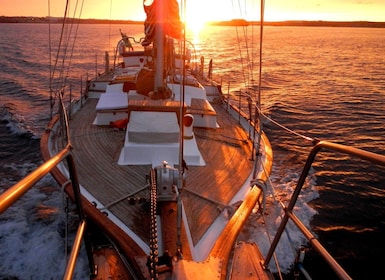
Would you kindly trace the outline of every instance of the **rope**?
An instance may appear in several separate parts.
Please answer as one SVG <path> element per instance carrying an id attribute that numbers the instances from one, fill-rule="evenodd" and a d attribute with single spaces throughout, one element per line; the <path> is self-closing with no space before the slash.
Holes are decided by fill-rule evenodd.
<path id="1" fill-rule="evenodd" d="M 312 138 L 294 131 L 294 130 L 288 128 L 279 123 L 266 115 L 260 111 L 258 112 L 265 118 L 270 121 L 277 126 L 288 132 L 304 139 L 305 140 L 309 141 L 313 143 L 317 141 L 316 139 Z"/>
<path id="2" fill-rule="evenodd" d="M 225 208 L 230 207 L 232 207 L 216 200 L 206 197 L 193 190 L 186 188 L 183 189 L 183 190 L 192 194 L 200 198 L 212 203 L 219 206 L 218 207 L 218 208 L 220 207 Z M 218 210 L 222 211 L 222 209 L 220 209 Z"/>
<path id="3" fill-rule="evenodd" d="M 260 179 L 254 179 L 251 181 L 251 185 L 253 186 L 255 185 L 261 189 L 263 194 L 262 203 L 262 212 L 264 215 L 264 211 L 266 204 L 266 195 L 267 189 L 265 181 L 264 181 Z"/>
<path id="4" fill-rule="evenodd" d="M 247 143 L 247 139 L 241 139 L 228 136 L 221 134 L 214 134 L 214 136 L 210 136 L 206 134 L 208 133 L 203 134 L 199 133 L 200 132 L 196 133 L 194 131 L 194 135 L 199 138 L 209 140 L 221 142 L 230 146 L 233 146 L 238 148 L 242 146 L 241 145 L 237 143 L 234 143 L 236 142 Z M 224 140 L 226 139 L 235 141 L 233 142 Z M 221 138 L 225 138 L 225 139 L 220 139 Z"/>
<path id="5" fill-rule="evenodd" d="M 292 134 L 304 139 L 305 140 L 313 143 L 313 144 L 317 142 L 318 140 L 316 139 L 297 132 L 284 126 L 262 112 L 262 110 L 259 106 L 255 106 L 256 109 L 258 114 L 268 120 L 275 125 Z M 257 104 L 260 102 L 254 99 L 250 94 L 246 93 L 243 92 L 243 95 L 254 103 Z"/>
<path id="6" fill-rule="evenodd" d="M 117 200 L 111 202 L 103 207 L 98 209 L 99 210 L 105 210 L 114 205 L 134 195 L 149 187 L 149 185 L 148 185 L 144 186 L 144 187 L 137 190 L 129 194 L 117 199 Z"/>

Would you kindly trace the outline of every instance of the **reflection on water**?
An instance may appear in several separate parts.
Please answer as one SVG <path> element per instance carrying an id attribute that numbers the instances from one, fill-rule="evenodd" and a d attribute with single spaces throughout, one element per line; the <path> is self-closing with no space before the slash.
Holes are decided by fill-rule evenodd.
<path id="1" fill-rule="evenodd" d="M 306 136 L 347 144 L 384 154 L 385 60 L 383 53 L 385 29 L 301 27 L 266 27 L 264 31 L 262 85 L 262 108 L 265 113 L 280 123 Z M 383 237 L 385 216 L 385 174 L 382 169 L 359 162 L 347 163 L 348 157 L 324 153 L 317 158 L 306 185 L 306 189 L 298 205 L 298 213 L 306 219 L 312 217 L 311 225 L 320 238 L 355 278 L 361 279 L 381 273 L 381 262 L 385 244 Z M 1 162 L 0 177 L 1 187 L 8 186 L 30 171 L 40 163 L 38 140 L 31 138 L 38 138 L 46 126 L 49 114 L 49 48 L 47 34 L 48 26 L 43 24 L 0 24 L 0 59 L 0 158 Z M 37 268 L 36 252 L 43 252 L 47 262 L 62 257 L 63 241 L 57 232 L 58 222 L 56 218 L 62 207 L 61 197 L 58 190 L 55 194 L 48 189 L 57 187 L 53 179 L 47 179 L 39 191 L 30 194 L 25 205 L 41 205 L 36 208 L 16 208 L 1 217 L 1 264 L 8 269 L 0 271 L 0 277 L 15 276 L 24 277 L 20 273 L 27 271 L 37 279 L 57 278 L 58 268 L 53 265 L 50 277 Z M 200 57 L 204 55 L 206 72 L 209 60 L 213 58 L 213 78 L 222 82 L 223 90 L 235 96 L 244 88 L 256 88 L 254 84 L 258 77 L 259 59 L 259 27 L 247 30 L 247 40 L 243 40 L 244 30 L 231 27 L 209 27 L 190 38 L 196 45 L 194 56 L 200 64 Z M 109 50 L 112 64 L 120 29 L 138 39 L 143 36 L 143 25 L 80 25 L 70 71 L 65 72 L 68 82 L 77 83 L 86 72 L 91 77 L 104 69 L 104 51 Z M 277 195 L 286 203 L 295 185 L 311 147 L 308 141 L 283 132 L 267 120 L 264 127 L 273 146 L 274 152 L 273 183 L 278 187 Z M 60 33 L 58 25 L 52 25 L 52 60 Z M 251 222 L 249 236 L 258 239 L 254 217 Z M 319 265 L 314 276 L 323 275 L 324 267 Z M 281 254 L 285 262 L 292 263 L 284 249 Z M 26 266 L 21 265 L 20 254 L 30 261 Z M 245 45 L 254 48 L 246 52 Z M 250 70 L 254 72 L 246 74 L 241 70 Z M 41 225 L 47 219 L 50 225 Z M 80 92 L 74 89 L 74 97 Z M 32 233 L 37 227 L 39 234 Z M 364 269 L 362 264 L 372 269 Z M 31 219 L 31 212 L 36 219 Z"/>

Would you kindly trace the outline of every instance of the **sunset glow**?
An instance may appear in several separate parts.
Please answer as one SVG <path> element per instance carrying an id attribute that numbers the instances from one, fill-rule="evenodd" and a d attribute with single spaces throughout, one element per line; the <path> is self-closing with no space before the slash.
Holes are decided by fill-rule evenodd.
<path id="1" fill-rule="evenodd" d="M 200 5 L 199 1 L 196 1 L 192 2 L 192 1 L 186 4 L 186 15 L 182 14 L 182 20 L 186 22 L 186 27 L 187 29 L 195 34 L 198 34 L 204 27 L 210 19 L 210 13 L 205 9 L 203 10 L 201 5 Z"/>
<path id="2" fill-rule="evenodd" d="M 381 0 L 364 1 L 346 0 L 325 0 L 321 1 L 315 0 L 292 1 L 282 0 L 265 0 L 265 21 L 301 20 L 347 21 L 372 21 L 385 22 L 385 1 Z M 203 26 L 206 21 L 229 20 L 236 18 L 243 18 L 249 20 L 259 20 L 260 17 L 259 12 L 260 1 L 245 0 L 241 1 L 235 0 L 179 0 L 181 7 L 185 2 L 187 9 L 186 20 L 191 29 L 197 30 Z M 99 0 L 85 0 L 82 11 L 81 18 L 115 19 L 130 20 L 145 20 L 145 15 L 142 0 L 115 0 L 111 1 Z M 65 0 L 61 1 L 57 0 L 53 1 L 41 0 L 30 1 L 22 0 L 0 0 L 0 16 L 31 16 L 42 17 L 50 15 L 63 17 L 65 5 Z M 71 1 L 69 7 L 70 11 L 73 11 L 76 5 L 76 1 Z M 70 16 L 74 16 L 78 17 L 80 15 L 69 12 Z M 80 9 L 80 4 L 78 4 L 78 12 Z M 47 7 L 50 2 L 50 9 Z"/>

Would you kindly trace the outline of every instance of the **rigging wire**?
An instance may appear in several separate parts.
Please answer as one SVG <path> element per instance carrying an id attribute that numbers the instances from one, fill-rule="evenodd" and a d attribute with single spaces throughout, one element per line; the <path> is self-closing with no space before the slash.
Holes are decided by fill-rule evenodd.
<path id="1" fill-rule="evenodd" d="M 246 62 L 246 67 L 244 64 L 240 43 L 241 42 L 238 30 L 238 27 L 236 27 L 236 32 L 240 57 L 242 72 L 244 81 L 244 85 L 246 89 L 246 94 L 248 97 L 250 108 L 250 122 L 252 119 L 252 114 L 251 110 L 252 106 L 251 101 L 255 99 L 255 94 L 251 95 L 248 91 L 250 89 L 255 90 L 254 81 L 254 69 L 253 54 L 252 50 L 254 49 L 254 29 L 252 26 L 251 37 L 251 41 L 249 45 L 250 38 L 249 40 L 248 30 L 247 26 L 242 25 L 243 35 L 243 39 L 245 43 L 246 55 L 245 54 Z M 261 78 L 262 52 L 262 42 L 264 15 L 264 2 L 261 2 L 261 6 L 260 41 L 260 52 L 259 59 L 260 57 L 259 66 L 259 88 L 256 106 L 260 106 L 261 102 L 260 101 Z M 257 155 L 259 153 L 260 139 L 260 135 L 258 132 L 258 139 L 256 139 L 256 130 L 254 129 L 252 139 L 253 137 L 253 151 L 251 157 L 253 161 L 254 157 L 254 152 L 255 150 Z M 238 0 L 238 7 L 242 18 L 246 18 L 247 9 L 246 0 L 243 4 L 245 12 L 243 12 L 242 6 L 240 0 Z M 262 131 L 262 124 L 261 120 L 260 115 L 254 114 L 254 128 L 256 128 L 257 123 L 259 126 L 259 131 Z M 253 172 L 254 178 L 258 172 L 257 164 L 255 164 L 254 173 Z M 242 91 L 240 91 L 239 102 L 239 107 L 241 107 L 241 99 Z M 234 10 L 234 2 L 232 2 L 233 8 Z M 256 113 L 259 109 L 255 109 Z M 251 46 L 251 52 L 249 51 Z M 259 118 L 257 121 L 257 115 Z"/>
<path id="2" fill-rule="evenodd" d="M 69 55 L 67 67 L 66 74 L 61 76 L 62 80 L 62 84 L 58 86 L 60 86 L 60 88 L 65 86 L 67 81 L 69 71 L 71 67 L 72 61 L 72 57 L 75 44 L 77 38 L 77 34 L 79 25 L 80 15 L 82 11 L 83 3 L 82 5 L 76 27 L 75 32 L 73 36 L 73 41 L 71 50 Z M 74 27 L 76 15 L 76 11 L 78 6 L 78 1 L 76 1 L 76 2 L 68 34 L 65 46 L 64 53 L 62 60 L 63 74 L 64 74 L 65 63 L 67 55 L 67 52 L 69 48 L 72 34 L 72 30 Z"/>
<path id="3" fill-rule="evenodd" d="M 262 68 L 263 31 L 264 21 L 264 0 L 261 0 L 260 20 L 259 57 L 259 71 L 258 88 L 257 99 L 246 91 L 246 95 L 249 101 L 255 103 L 254 126 L 259 125 L 258 129 L 260 133 L 256 136 L 256 129 L 253 129 L 253 143 L 257 156 L 259 153 L 259 148 L 261 139 L 261 135 L 263 127 L 262 116 L 259 112 L 261 112 L 261 102 Z M 249 52 L 248 38 L 245 26 L 243 29 L 246 49 L 246 58 L 249 63 L 247 68 L 248 72 L 248 78 L 253 77 L 253 64 L 251 60 Z M 255 161 L 253 173 L 253 178 L 256 178 L 257 174 L 259 174 L 259 158 L 258 156 L 256 161 Z M 278 260 L 275 252 L 273 255 L 280 279 L 283 279 L 282 274 L 280 270 Z M 248 89 L 248 82 L 246 82 L 246 75 L 244 74 L 245 70 L 241 53 L 241 59 L 242 71 L 245 85 Z M 236 29 L 239 49 L 240 53 L 241 52 L 239 36 L 238 29 Z M 273 243 L 267 229 L 265 230 L 270 244 Z M 262 218 L 264 221 L 265 228 L 267 224 L 264 215 L 262 212 Z M 268 177 L 269 182 L 271 187 L 272 185 L 269 176 Z M 240 0 L 238 2 L 240 10 Z M 252 32 L 252 38 L 254 38 L 254 34 Z M 267 174 L 265 169 L 262 171 Z M 251 118 L 251 110 L 250 113 L 250 120 Z M 251 45 L 253 48 L 253 43 Z M 242 95 L 242 92 L 239 94 Z M 251 79 L 252 81 L 255 79 Z"/>
<path id="4" fill-rule="evenodd" d="M 259 50 L 259 67 L 258 88 L 257 97 L 253 96 L 247 92 L 246 93 L 247 97 L 255 104 L 254 125 L 259 124 L 259 131 L 262 132 L 263 126 L 262 117 L 270 121 L 274 124 L 287 131 L 306 140 L 314 143 L 314 139 L 301 134 L 287 128 L 265 115 L 262 111 L 261 106 L 262 72 L 263 42 L 264 20 L 264 15 L 265 1 L 261 0 L 260 3 L 261 4 L 260 11 L 260 34 L 259 43 L 260 41 Z M 256 129 L 254 129 L 253 142 L 252 140 L 253 146 L 256 142 L 255 150 L 258 156 L 261 137 L 261 133 L 256 133 Z M 275 203 L 279 205 L 283 208 L 285 208 L 284 204 L 281 200 L 277 199 L 270 177 L 268 177 L 269 184 Z M 244 33 L 246 50 L 246 56 L 248 63 L 250 60 L 249 49 L 246 31 L 244 27 Z M 279 261 L 275 253 L 273 255 L 274 260 L 280 279 L 283 279 L 281 269 L 280 271 Z M 290 234 L 286 228 L 285 232 L 289 241 L 291 248 L 295 255 L 295 249 Z M 247 65 L 247 69 L 250 73 L 248 77 L 253 77 L 253 64 L 252 62 Z M 253 177 L 254 179 L 259 172 L 258 161 L 257 159 L 254 170 Z M 269 243 L 272 244 L 272 239 L 267 228 L 266 227 L 265 231 L 267 235 Z M 267 227 L 267 223 L 264 214 L 262 213 L 263 224 Z M 244 69 L 243 59 L 241 55 L 241 61 L 242 69 Z M 239 44 L 239 35 L 237 29 L 237 34 L 238 42 Z M 243 78 L 246 79 L 245 73 Z M 282 214 L 278 215 L 283 219 L 282 218 Z M 251 79 L 252 82 L 255 79 Z M 247 85 L 246 81 L 245 83 L 246 87 Z M 265 172 L 267 170 L 262 170 Z M 253 47 L 253 41 L 252 44 Z"/>
<path id="5" fill-rule="evenodd" d="M 50 82 L 51 88 L 50 90 L 52 94 L 52 83 L 54 78 L 58 63 L 61 50 L 65 27 L 65 24 L 67 13 L 69 2 L 68 0 L 66 2 L 66 3 L 64 15 L 62 25 L 59 41 L 58 47 L 55 58 L 53 68 L 51 67 L 49 68 L 51 69 L 50 74 Z M 51 101 L 51 110 L 54 105 L 54 101 Z M 51 45 L 51 36 L 49 36 L 50 40 L 50 47 Z M 51 66 L 51 61 L 50 60 L 50 64 Z"/>
<path id="6" fill-rule="evenodd" d="M 317 140 L 318 139 L 313 138 L 297 132 L 291 129 L 290 129 L 279 123 L 273 119 L 269 117 L 260 110 L 260 108 L 259 107 L 258 113 L 266 119 L 270 121 L 270 122 L 284 130 L 291 134 L 295 135 L 301 138 L 314 144 Z"/>
<path id="7" fill-rule="evenodd" d="M 72 25 L 71 24 L 71 28 L 69 31 L 67 25 L 64 25 L 65 28 L 66 37 L 63 44 L 64 44 L 63 49 L 63 53 L 61 56 L 61 62 L 59 75 L 59 79 L 57 85 L 56 83 L 56 88 L 55 92 L 59 92 L 62 88 L 64 84 L 65 79 L 64 78 L 66 57 L 69 41 L 69 37 L 71 34 L 72 29 Z M 67 19 L 63 20 L 63 24 L 65 24 L 69 19 L 69 8 L 66 12 L 68 13 L 65 16 L 66 18 Z"/>
<path id="8" fill-rule="evenodd" d="M 260 29 L 259 62 L 258 89 L 257 100 L 255 108 L 256 112 L 259 112 L 261 109 L 261 97 L 262 75 L 262 70 L 263 44 L 264 10 L 265 4 L 264 0 L 260 0 Z M 258 115 L 259 134 L 256 136 L 256 129 L 253 130 L 254 135 L 253 136 L 253 144 L 257 143 L 255 149 L 257 156 L 259 153 L 260 143 L 261 139 L 261 135 L 263 128 L 263 123 L 261 118 L 261 114 L 254 114 L 255 119 L 254 124 L 256 123 Z M 278 272 L 280 279 L 282 279 L 282 275 L 280 269 L 278 258 L 274 252 L 273 256 Z M 255 179 L 259 171 L 259 165 L 256 160 L 253 176 Z M 270 244 L 272 244 L 271 236 L 269 234 L 267 228 L 266 231 Z M 265 214 L 261 213 L 263 218 L 265 227 L 266 228 Z M 256 137 L 258 137 L 257 142 L 255 140 Z M 263 171 L 266 172 L 263 165 Z M 267 176 L 268 180 L 270 179 L 270 176 Z"/>
<path id="9" fill-rule="evenodd" d="M 263 51 L 262 53 L 263 31 L 264 13 L 265 1 L 261 0 L 261 18 L 260 41 L 260 56 L 259 70 L 258 93 L 255 110 L 256 108 L 255 118 L 258 114 L 259 118 L 260 131 L 262 131 L 263 126 L 262 117 L 263 117 L 284 130 L 301 138 L 314 143 L 315 140 L 312 138 L 296 132 L 280 124 L 271 118 L 267 116 L 262 112 L 261 105 L 261 96 L 262 74 L 262 59 Z M 270 177 L 268 177 L 269 184 L 272 194 L 275 203 L 279 205 L 284 209 L 285 207 L 284 203 L 279 199 L 277 199 Z M 283 279 L 279 264 L 278 259 L 274 251 L 273 257 L 280 279 Z M 296 251 L 294 247 L 292 239 L 286 227 L 285 232 L 294 255 L 296 255 Z M 267 227 L 266 219 L 264 214 L 262 212 L 262 217 L 265 227 L 265 231 L 268 237 L 269 243 L 272 244 L 272 240 Z M 282 213 L 278 215 L 283 220 Z M 260 140 L 260 132 L 258 136 Z M 266 172 L 266 170 L 263 171 Z"/>
<path id="10" fill-rule="evenodd" d="M 73 53 L 80 21 L 80 17 L 82 12 L 84 1 L 82 1 L 79 16 L 75 30 L 75 34 L 73 37 L 72 47 L 70 42 L 72 34 L 72 29 L 74 25 L 75 20 L 78 7 L 78 0 L 76 2 L 74 10 L 70 28 L 64 42 L 64 34 L 66 27 L 69 11 L 69 6 L 70 2 L 67 0 L 64 13 L 61 30 L 58 48 L 56 53 L 56 57 L 52 68 L 52 62 L 51 53 L 52 49 L 51 44 L 51 28 L 49 33 L 50 71 L 50 102 L 51 118 L 52 118 L 54 103 L 55 105 L 55 98 L 59 97 L 59 111 L 61 115 L 68 143 L 70 144 L 70 138 L 68 122 L 68 117 L 65 104 L 64 103 L 64 91 L 71 65 Z M 67 66 L 65 66 L 66 56 L 67 58 L 67 52 L 70 46 L 71 46 L 70 53 Z M 57 79 L 55 82 L 56 87 L 53 91 L 53 83 L 56 76 L 56 71 L 59 71 Z M 60 57 L 61 59 L 60 69 L 58 70 L 59 60 Z M 50 11 L 50 1 L 48 4 Z"/>
<path id="11" fill-rule="evenodd" d="M 246 85 L 247 85 L 248 78 L 247 80 L 246 75 L 244 69 L 243 57 L 241 48 L 240 43 L 240 36 L 238 31 L 238 27 L 236 25 L 236 32 L 239 52 L 240 56 L 240 60 L 242 72 L 244 83 Z M 233 9 L 235 12 L 234 2 L 232 2 Z M 238 1 L 239 6 L 240 8 L 239 0 Z M 241 12 L 241 7 L 240 10 Z M 247 43 L 247 38 L 246 41 Z"/>
<path id="12" fill-rule="evenodd" d="M 80 19 L 82 12 L 83 8 L 84 0 L 83 0 L 81 4 L 81 5 L 78 18 L 77 17 L 77 22 L 75 32 L 73 39 L 72 47 L 71 49 L 68 67 L 67 68 L 67 74 L 65 77 L 64 85 L 66 82 L 66 80 L 68 76 L 69 71 L 71 66 L 72 60 L 73 55 L 76 41 L 79 27 L 80 23 Z M 77 9 L 78 1 L 76 3 L 76 7 L 74 11 L 73 18 L 73 22 L 75 21 L 76 9 Z M 72 27 L 71 25 L 71 29 L 72 31 Z"/>
<path id="13" fill-rule="evenodd" d="M 81 6 L 79 14 L 77 18 L 76 12 L 78 8 L 78 0 L 76 2 L 71 23 L 69 30 L 67 27 L 68 22 L 69 6 L 69 1 L 67 0 L 64 14 L 63 19 L 59 41 L 58 47 L 55 58 L 53 67 L 50 67 L 50 85 L 51 93 L 53 93 L 57 96 L 61 88 L 63 88 L 66 84 L 72 61 L 73 54 L 79 26 L 83 7 L 84 3 L 84 0 L 81 2 Z M 58 77 L 55 83 L 55 90 L 52 90 L 52 85 L 54 80 L 57 75 Z M 72 30 L 75 24 L 76 17 L 77 22 L 74 34 L 76 35 L 72 36 Z M 70 47 L 70 53 L 67 65 L 65 64 L 67 60 L 67 52 Z M 49 39 L 50 51 L 51 49 L 51 42 L 52 40 L 50 35 Z M 54 105 L 54 101 L 51 102 L 51 107 L 55 106 Z M 64 33 L 68 30 L 68 34 L 65 37 Z M 72 46 L 70 43 L 72 37 L 73 39 Z M 61 58 L 61 63 L 59 68 L 59 61 Z M 50 65 L 52 65 L 51 60 L 50 61 Z M 51 56 L 51 50 L 50 53 Z M 56 73 L 59 72 L 59 74 Z"/>
<path id="14" fill-rule="evenodd" d="M 238 27 L 236 24 L 236 30 L 239 52 L 240 56 L 240 60 L 242 72 L 245 88 L 252 88 L 253 85 L 249 85 L 251 81 L 253 83 L 254 79 L 253 74 L 254 74 L 253 67 L 254 66 L 252 53 L 249 52 L 249 50 L 253 50 L 254 40 L 254 28 L 251 29 L 251 47 L 249 46 L 248 31 L 247 25 L 242 25 L 243 39 L 245 43 L 245 50 L 246 52 L 245 57 L 246 63 L 244 63 L 244 58 L 242 54 L 242 50 L 240 45 L 241 37 L 238 31 Z M 242 5 L 240 0 L 238 0 L 238 6 L 240 18 L 247 18 L 247 5 L 245 0 Z M 236 10 L 234 3 L 232 1 L 233 10 Z M 244 71 L 245 68 L 249 71 Z"/>
<path id="15" fill-rule="evenodd" d="M 111 31 L 112 27 L 112 0 L 110 0 L 110 13 L 109 17 L 110 15 L 109 31 L 109 48 L 107 49 L 111 50 L 112 48 L 111 43 L 112 33 L 112 29 Z"/>
<path id="16" fill-rule="evenodd" d="M 52 86 L 52 63 L 52 55 L 51 36 L 51 11 L 50 13 L 51 8 L 50 4 L 50 0 L 48 0 L 48 16 L 49 20 L 48 25 L 49 46 L 49 82 L 50 100 L 50 119 L 52 119 L 53 115 L 53 105 Z"/>
<path id="17" fill-rule="evenodd" d="M 264 8 L 265 4 L 264 0 L 260 0 L 260 36 L 259 43 L 260 41 L 259 50 L 259 62 L 258 89 L 257 100 L 255 108 L 256 112 L 260 111 L 261 109 L 261 98 L 262 76 L 262 72 L 263 42 L 264 12 Z M 253 152 L 255 148 L 256 155 L 257 154 L 258 156 L 259 152 L 261 139 L 261 135 L 263 128 L 263 123 L 260 114 L 254 114 L 254 124 L 257 123 L 257 115 L 258 117 L 259 132 L 256 136 L 256 131 L 254 128 L 253 133 L 253 139 L 252 144 L 256 143 L 255 147 L 253 145 Z M 254 172 L 253 174 L 253 178 L 255 178 L 258 173 L 259 169 L 259 165 L 255 164 Z M 258 137 L 257 139 L 255 138 Z"/>
<path id="18" fill-rule="evenodd" d="M 180 79 L 180 87 L 181 96 L 179 112 L 180 117 L 179 122 L 180 131 L 179 146 L 179 154 L 178 183 L 178 187 L 176 190 L 177 192 L 179 187 L 183 191 L 183 178 L 185 170 L 184 157 L 184 127 L 183 123 L 185 108 L 185 90 L 186 68 L 184 56 L 186 53 L 186 24 L 183 24 L 182 36 L 182 40 L 179 40 L 179 49 L 181 50 L 182 64 L 182 79 Z M 181 231 L 182 211 L 177 211 L 177 242 L 176 240 L 177 256 L 183 253 L 182 247 L 183 245 L 181 241 Z M 186 22 L 186 0 L 181 1 L 181 8 L 183 12 L 183 21 Z M 178 194 L 177 200 L 178 210 L 181 204 L 181 198 Z"/>

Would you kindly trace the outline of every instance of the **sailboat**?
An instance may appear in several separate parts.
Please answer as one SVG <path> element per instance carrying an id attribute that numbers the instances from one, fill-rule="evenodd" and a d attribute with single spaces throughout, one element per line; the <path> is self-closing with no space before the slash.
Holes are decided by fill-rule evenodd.
<path id="1" fill-rule="evenodd" d="M 141 40 L 128 36 L 123 31 L 117 49 L 122 62 L 110 69 L 108 62 L 105 73 L 88 82 L 87 89 L 78 100 L 65 107 L 60 92 L 59 114 L 52 117 L 41 140 L 41 150 L 45 164 L 0 196 L 0 214 L 46 173 L 51 172 L 58 184 L 75 203 L 79 217 L 79 228 L 64 278 L 68 280 L 72 277 L 82 239 L 84 239 L 92 279 L 275 279 L 268 265 L 289 219 L 293 221 L 316 249 L 323 256 L 341 279 L 351 278 L 324 249 L 313 235 L 292 212 L 308 172 L 317 153 L 324 149 L 341 152 L 385 166 L 385 157 L 350 147 L 316 140 L 289 204 L 284 209 L 285 214 L 265 257 L 256 244 L 238 240 L 238 236 L 252 211 L 263 207 L 268 180 L 272 167 L 273 155 L 269 141 L 262 128 L 262 122 L 257 113 L 251 117 L 232 104 L 221 91 L 221 86 L 201 71 L 189 66 L 190 54 L 184 43 L 177 2 L 173 0 L 156 0 L 146 6 L 145 38 Z M 260 112 L 260 102 L 249 98 L 256 111 Z M 141 45 L 140 51 L 132 44 L 137 42 Z M 298 263 L 300 268 L 302 254 L 298 254 Z M 203 69 L 203 58 L 199 69 Z"/>
<path id="2" fill-rule="evenodd" d="M 188 51 L 182 48 L 182 53 L 176 53 L 176 41 L 182 41 L 183 32 L 177 1 L 157 1 L 144 7 L 147 14 L 145 25 L 145 38 L 141 40 L 142 50 L 133 50 L 131 38 L 122 32 L 122 38 L 118 45 L 119 54 L 123 60 L 121 64 L 90 82 L 87 94 L 83 96 L 80 109 L 72 114 L 64 133 L 58 132 L 67 125 L 54 118 L 42 140 L 42 154 L 46 161 L 63 149 L 70 148 L 73 156 L 79 184 L 79 194 L 72 191 L 71 166 L 62 165 L 51 172 L 60 185 L 66 185 L 64 189 L 73 200 L 78 199 L 85 216 L 118 248 L 131 273 L 137 277 L 149 279 L 163 277 L 195 279 L 199 276 L 207 279 L 222 278 L 228 274 L 229 263 L 237 236 L 258 201 L 262 200 L 263 187 L 269 175 L 272 164 L 272 153 L 268 139 L 258 126 L 258 121 L 249 119 L 223 100 L 220 86 L 202 74 L 198 75 L 187 69 Z M 259 269 L 266 279 L 270 276 L 267 270 Z M 250 251 L 260 254 L 255 246 L 251 246 Z M 244 267 L 244 263 L 233 266 L 232 270 L 236 273 L 235 266 Z M 207 91 L 212 92 L 208 98 Z"/>

